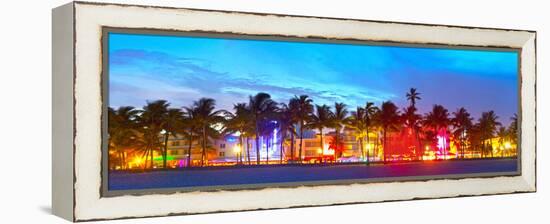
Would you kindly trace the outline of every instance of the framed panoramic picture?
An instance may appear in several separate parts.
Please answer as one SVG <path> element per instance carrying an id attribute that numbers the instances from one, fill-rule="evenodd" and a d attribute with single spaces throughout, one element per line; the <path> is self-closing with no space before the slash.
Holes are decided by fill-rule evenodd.
<path id="1" fill-rule="evenodd" d="M 330 205 L 527 192 L 536 192 L 535 31 L 404 23 L 140 6 L 75 2 L 53 9 L 53 210 L 55 214 L 72 221 L 79 221 Z"/>

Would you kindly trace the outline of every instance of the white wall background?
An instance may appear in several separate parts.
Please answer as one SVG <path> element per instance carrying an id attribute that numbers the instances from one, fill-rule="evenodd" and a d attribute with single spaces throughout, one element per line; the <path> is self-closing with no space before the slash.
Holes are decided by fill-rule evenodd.
<path id="1" fill-rule="evenodd" d="M 454 1 L 394 0 L 362 1 L 340 0 L 336 1 L 258 0 L 254 1 L 238 0 L 217 1 L 213 0 L 176 1 L 160 0 L 154 4 L 167 6 L 273 13 L 395 21 L 537 30 L 538 71 L 538 193 L 524 194 L 444 199 L 308 208 L 186 216 L 110 221 L 109 223 L 290 223 L 298 222 L 327 223 L 353 223 L 364 222 L 381 223 L 385 222 L 434 223 L 541 223 L 550 219 L 547 213 L 550 202 L 550 174 L 549 143 L 545 137 L 550 131 L 550 119 L 546 116 L 550 111 L 547 97 L 550 93 L 548 73 L 550 60 L 550 13 L 544 1 L 521 0 L 511 1 L 488 1 L 470 0 Z M 64 223 L 62 219 L 51 215 L 50 195 L 51 185 L 51 8 L 64 4 L 67 0 L 34 1 L 3 1 L 0 11 L 0 198 L 0 223 Z M 121 3 L 146 4 L 147 0 L 111 0 Z"/>

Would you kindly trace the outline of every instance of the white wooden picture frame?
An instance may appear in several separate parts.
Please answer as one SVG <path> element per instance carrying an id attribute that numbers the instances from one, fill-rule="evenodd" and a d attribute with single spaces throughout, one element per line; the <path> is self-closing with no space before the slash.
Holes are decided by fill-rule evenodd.
<path id="1" fill-rule="evenodd" d="M 130 5 L 73 2 L 53 9 L 53 72 L 53 158 L 52 197 L 53 213 L 70 221 L 81 221 L 221 212 L 347 204 L 419 199 L 504 194 L 536 191 L 536 35 L 535 31 L 387 22 L 301 16 L 263 14 Z M 437 45 L 459 47 L 488 47 L 517 49 L 520 53 L 520 156 L 520 174 L 511 176 L 481 177 L 369 183 L 354 183 L 335 185 L 280 187 L 268 187 L 257 189 L 152 193 L 137 195 L 130 194 L 106 197 L 102 193 L 103 182 L 102 169 L 102 115 L 102 37 L 104 28 L 125 28 L 179 32 L 200 31 L 238 35 L 283 36 L 294 38 L 322 38 L 330 40 L 346 40 L 393 43 Z"/>

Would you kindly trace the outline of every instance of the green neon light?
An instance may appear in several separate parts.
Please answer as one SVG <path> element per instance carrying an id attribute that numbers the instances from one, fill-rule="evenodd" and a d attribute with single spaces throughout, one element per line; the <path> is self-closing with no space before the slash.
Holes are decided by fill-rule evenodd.
<path id="1" fill-rule="evenodd" d="M 163 161 L 163 157 L 161 156 L 157 156 L 159 157 L 154 157 L 153 160 L 156 161 Z M 172 156 L 168 155 L 166 160 L 169 161 L 171 161 L 175 159 L 174 156 Z"/>

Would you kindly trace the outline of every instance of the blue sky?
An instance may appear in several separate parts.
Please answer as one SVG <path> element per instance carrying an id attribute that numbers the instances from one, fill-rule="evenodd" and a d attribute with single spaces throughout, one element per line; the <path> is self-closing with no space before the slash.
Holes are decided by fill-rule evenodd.
<path id="1" fill-rule="evenodd" d="M 435 104 L 442 104 L 451 112 L 463 105 L 476 119 L 483 111 L 494 110 L 501 118 L 501 122 L 507 124 L 512 115 L 518 111 L 518 80 L 517 53 L 509 52 L 381 46 L 249 40 L 126 34 L 111 33 L 109 40 L 109 81 L 110 107 L 128 105 L 141 108 L 148 100 L 166 99 L 175 107 L 187 106 L 201 97 L 216 98 L 217 108 L 232 110 L 233 104 L 248 101 L 248 96 L 261 92 L 268 92 L 277 102 L 286 102 L 295 95 L 308 94 L 316 103 L 332 105 L 336 102 L 344 102 L 352 109 L 371 101 L 379 105 L 382 101 L 391 100 L 401 108 L 407 105 L 405 95 L 410 87 L 417 88 L 422 98 L 417 104 L 421 113 L 426 113 Z"/>

